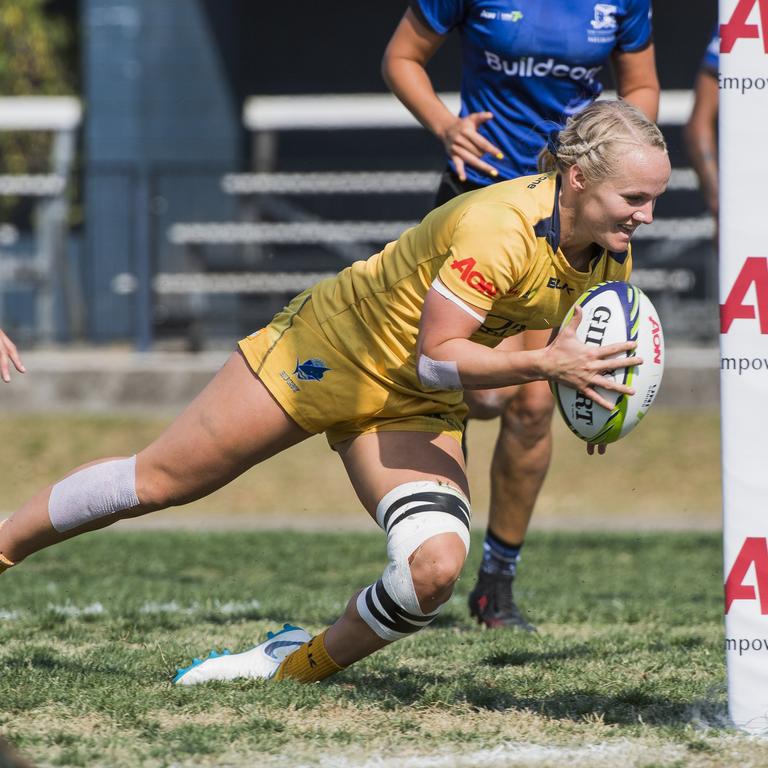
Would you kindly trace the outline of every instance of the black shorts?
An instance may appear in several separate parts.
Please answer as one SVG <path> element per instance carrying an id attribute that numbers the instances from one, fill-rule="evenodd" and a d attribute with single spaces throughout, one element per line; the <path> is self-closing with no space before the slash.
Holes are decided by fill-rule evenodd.
<path id="1" fill-rule="evenodd" d="M 436 208 L 461 194 L 478 189 L 483 188 L 483 186 L 470 181 L 461 181 L 452 169 L 449 166 L 442 175 L 436 195 L 434 207 Z"/>

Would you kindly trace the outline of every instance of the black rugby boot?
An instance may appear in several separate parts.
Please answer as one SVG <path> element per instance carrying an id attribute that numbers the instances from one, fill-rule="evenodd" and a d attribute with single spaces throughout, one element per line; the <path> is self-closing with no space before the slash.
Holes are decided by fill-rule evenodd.
<path id="1" fill-rule="evenodd" d="M 510 575 L 485 573 L 481 570 L 478 574 L 478 580 L 468 599 L 470 615 L 476 618 L 477 622 L 491 629 L 500 628 L 510 628 L 532 633 L 537 631 L 536 627 L 528 622 L 514 601 L 512 588 L 514 577 Z"/>

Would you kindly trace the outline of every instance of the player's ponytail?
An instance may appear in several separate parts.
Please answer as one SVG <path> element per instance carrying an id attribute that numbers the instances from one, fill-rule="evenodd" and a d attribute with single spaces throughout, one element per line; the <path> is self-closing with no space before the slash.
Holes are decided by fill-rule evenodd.
<path id="1" fill-rule="evenodd" d="M 630 145 L 654 147 L 666 152 L 666 143 L 657 125 L 646 118 L 640 110 L 624 101 L 606 100 L 593 103 L 581 112 L 569 118 L 563 128 L 550 130 L 547 137 L 547 143 L 540 152 L 538 158 L 538 169 L 544 172 L 557 171 L 562 174 L 571 166 L 578 164 L 587 179 L 595 182 L 613 175 L 622 152 L 622 146 Z"/>

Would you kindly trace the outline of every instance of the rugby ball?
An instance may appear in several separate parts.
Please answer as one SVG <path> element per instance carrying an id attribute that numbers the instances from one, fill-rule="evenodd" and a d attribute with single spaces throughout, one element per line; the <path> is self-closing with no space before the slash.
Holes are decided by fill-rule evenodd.
<path id="1" fill-rule="evenodd" d="M 626 282 L 614 281 L 599 284 L 586 291 L 575 303 L 564 319 L 562 328 L 570 322 L 576 305 L 582 307 L 583 317 L 575 335 L 585 344 L 601 346 L 627 341 L 637 341 L 636 353 L 622 353 L 622 356 L 638 355 L 644 361 L 642 365 L 618 369 L 610 375 L 635 390 L 635 394 L 630 396 L 599 388 L 600 394 L 614 406 L 608 411 L 572 388 L 559 384 L 551 385 L 561 415 L 572 432 L 585 441 L 597 444 L 614 442 L 629 433 L 644 417 L 654 400 L 660 386 L 664 367 L 665 350 L 662 329 L 657 312 L 648 298 L 640 289 Z"/>

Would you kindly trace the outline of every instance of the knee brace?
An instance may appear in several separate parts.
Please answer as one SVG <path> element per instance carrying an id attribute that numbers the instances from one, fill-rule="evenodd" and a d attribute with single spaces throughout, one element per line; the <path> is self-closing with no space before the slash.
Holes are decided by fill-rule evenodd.
<path id="1" fill-rule="evenodd" d="M 446 533 L 457 533 L 469 552 L 469 534 L 470 512 L 469 502 L 460 491 L 435 481 L 418 481 L 400 485 L 388 493 L 378 505 L 376 515 L 377 521 L 387 534 L 387 548 L 389 562 L 381 579 L 363 590 L 358 596 L 356 606 L 359 614 L 375 633 L 384 640 L 393 641 L 420 630 L 435 619 L 440 609 L 430 614 L 423 613 L 414 587 L 408 558 L 423 542 L 436 535 Z"/>
<path id="2" fill-rule="evenodd" d="M 125 459 L 113 460 L 100 463 L 76 472 L 54 485 L 49 500 L 49 516 L 54 529 L 62 533 L 86 524 L 94 520 L 139 506 L 140 502 L 136 493 L 136 456 Z"/>

